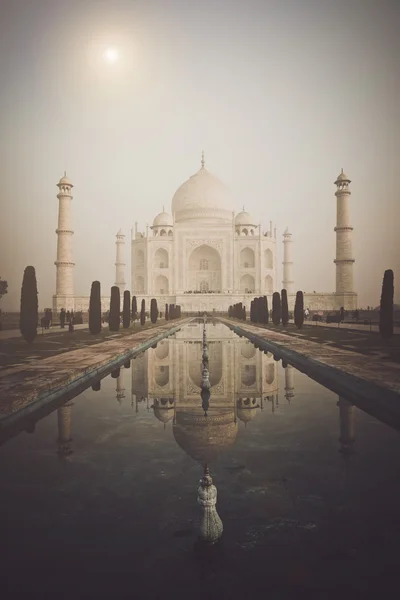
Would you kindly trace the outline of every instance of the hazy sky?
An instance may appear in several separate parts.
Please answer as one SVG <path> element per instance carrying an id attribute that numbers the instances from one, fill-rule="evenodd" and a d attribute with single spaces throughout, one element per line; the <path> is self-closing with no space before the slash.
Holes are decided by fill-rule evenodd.
<path id="1" fill-rule="evenodd" d="M 2 309 L 18 308 L 23 269 L 31 263 L 37 270 L 40 307 L 50 306 L 55 287 L 56 230 L 58 205 L 56 184 L 65 170 L 74 185 L 73 215 L 76 294 L 89 295 L 91 280 L 100 279 L 104 296 L 114 282 L 115 234 L 121 226 L 128 237 L 136 219 L 142 230 L 164 206 L 168 211 L 175 189 L 200 167 L 201 149 L 205 150 L 206 167 L 232 189 L 238 211 L 243 204 L 267 229 L 271 218 L 277 227 L 279 264 L 282 260 L 282 234 L 287 224 L 293 235 L 295 288 L 307 291 L 335 291 L 335 179 L 342 167 L 352 180 L 351 212 L 354 229 L 355 284 L 361 306 L 378 303 L 384 269 L 395 269 L 395 300 L 400 301 L 400 200 L 400 2 L 380 0 L 136 0 L 91 1 L 79 0 L 0 0 L 0 101 L 1 151 L 0 275 L 9 281 L 9 293 L 1 302 Z M 112 67 L 103 62 L 102 53 L 107 46 L 117 47 L 122 58 Z M 130 284 L 130 260 L 126 246 L 127 280 Z"/>

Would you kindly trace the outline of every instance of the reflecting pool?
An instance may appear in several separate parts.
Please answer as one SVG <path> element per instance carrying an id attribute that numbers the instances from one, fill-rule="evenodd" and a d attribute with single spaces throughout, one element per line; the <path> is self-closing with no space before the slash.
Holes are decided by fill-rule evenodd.
<path id="1" fill-rule="evenodd" d="M 64 404 L 3 444 L 0 449 L 2 560 L 2 597 L 31 597 L 84 598 L 237 597 L 244 594 L 269 593 L 271 598 L 295 598 L 306 593 L 308 598 L 368 598 L 391 593 L 399 586 L 400 530 L 400 434 L 290 367 L 279 362 L 221 324 L 208 322 L 206 328 L 210 391 L 209 398 L 202 395 L 203 324 L 199 321 L 189 325 Z M 199 486 L 206 464 L 218 493 L 216 509 L 223 525 L 222 537 L 216 544 L 207 546 L 198 542 L 202 509 L 198 502 Z"/>

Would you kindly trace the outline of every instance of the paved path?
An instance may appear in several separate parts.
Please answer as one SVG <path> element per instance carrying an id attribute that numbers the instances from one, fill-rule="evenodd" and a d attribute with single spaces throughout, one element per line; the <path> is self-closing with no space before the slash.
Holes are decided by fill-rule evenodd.
<path id="1" fill-rule="evenodd" d="M 364 332 L 368 332 L 379 333 L 379 325 L 366 325 L 359 323 L 339 323 L 339 327 L 337 323 L 321 323 L 317 322 L 305 321 L 303 326 L 310 327 L 324 327 L 340 329 L 357 330 Z M 396 326 L 395 325 L 394 330 L 394 334 L 400 334 L 400 327 Z M 294 321 L 292 320 L 289 322 L 294 323 Z"/>
<path id="2" fill-rule="evenodd" d="M 165 324 L 138 331 L 131 335 L 120 336 L 116 334 L 115 338 L 100 343 L 41 359 L 32 360 L 28 363 L 5 368 L 0 371 L 0 429 L 3 421 L 22 409 L 31 410 L 33 405 L 38 406 L 39 402 L 47 402 L 47 397 L 64 394 L 68 385 L 72 387 L 79 382 L 84 382 L 98 375 L 104 376 L 119 364 L 157 342 L 168 334 L 180 328 L 192 319 L 183 319 Z"/>
<path id="3" fill-rule="evenodd" d="M 43 332 L 41 327 L 38 327 L 37 331 L 39 337 L 43 333 L 44 335 L 54 333 L 58 333 L 62 332 L 69 333 L 68 326 L 67 324 L 66 327 L 62 328 L 59 326 L 55 326 L 48 329 L 43 329 Z M 0 330 L 0 340 L 5 339 L 17 338 L 21 337 L 21 333 L 19 329 L 12 329 L 8 330 Z M 80 324 L 74 325 L 74 330 L 84 329 L 88 329 L 88 323 L 84 324 Z"/>

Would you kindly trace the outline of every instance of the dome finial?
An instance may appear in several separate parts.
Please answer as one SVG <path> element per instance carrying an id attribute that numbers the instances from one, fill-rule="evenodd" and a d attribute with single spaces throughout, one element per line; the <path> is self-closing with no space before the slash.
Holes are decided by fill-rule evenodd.
<path id="1" fill-rule="evenodd" d="M 245 211 L 245 207 L 243 204 L 243 208 L 242 209 L 244 213 Z"/>
<path id="2" fill-rule="evenodd" d="M 202 150 L 201 166 L 201 168 L 204 168 L 205 163 L 204 156 L 204 150 Z"/>
<path id="3" fill-rule="evenodd" d="M 64 171 L 64 177 L 66 177 L 66 171 Z"/>
<path id="4" fill-rule="evenodd" d="M 163 212 L 165 212 L 165 206 L 164 204 L 162 208 Z"/>

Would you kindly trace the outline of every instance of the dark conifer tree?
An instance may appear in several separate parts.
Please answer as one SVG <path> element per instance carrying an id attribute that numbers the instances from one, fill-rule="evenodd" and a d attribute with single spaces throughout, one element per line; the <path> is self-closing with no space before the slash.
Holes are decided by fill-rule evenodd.
<path id="1" fill-rule="evenodd" d="M 169 319 L 169 307 L 167 302 L 165 305 L 165 320 L 168 321 Z"/>
<path id="2" fill-rule="evenodd" d="M 136 296 L 132 296 L 132 300 L 131 319 L 134 320 L 135 320 L 137 315 L 138 310 L 137 307 L 137 301 Z"/>
<path id="3" fill-rule="evenodd" d="M 268 325 L 269 321 L 269 314 L 268 301 L 267 296 L 264 296 L 263 305 L 263 309 L 262 314 L 263 312 L 263 323 Z"/>
<path id="4" fill-rule="evenodd" d="M 272 302 L 272 320 L 274 325 L 279 325 L 281 320 L 281 301 L 279 292 L 275 292 L 273 293 Z"/>
<path id="5" fill-rule="evenodd" d="M 385 339 L 389 339 L 393 334 L 393 317 L 394 281 L 394 275 L 392 270 L 386 270 L 384 274 L 380 304 L 379 325 L 379 329 L 381 336 Z"/>
<path id="6" fill-rule="evenodd" d="M 118 331 L 120 327 L 120 290 L 118 286 L 112 286 L 111 291 L 110 305 L 109 324 L 109 331 Z"/>
<path id="7" fill-rule="evenodd" d="M 255 322 L 255 307 L 256 299 L 255 299 L 251 301 L 250 306 L 250 322 L 254 323 Z"/>
<path id="8" fill-rule="evenodd" d="M 303 325 L 304 321 L 304 299 L 303 292 L 299 290 L 296 294 L 296 297 L 294 311 L 294 321 L 297 328 L 301 329 Z"/>
<path id="9" fill-rule="evenodd" d="M 92 334 L 95 335 L 99 334 L 102 329 L 101 300 L 101 289 L 99 281 L 93 281 L 91 287 L 90 299 L 89 310 L 89 329 Z"/>
<path id="10" fill-rule="evenodd" d="M 145 323 L 146 318 L 145 311 L 145 299 L 142 299 L 141 304 L 140 319 L 140 323 L 142 327 Z"/>
<path id="11" fill-rule="evenodd" d="M 282 288 L 281 293 L 281 300 L 282 324 L 285 328 L 286 327 L 289 321 L 288 301 L 287 294 L 287 290 Z"/>
<path id="12" fill-rule="evenodd" d="M 124 291 L 123 302 L 123 327 L 126 329 L 130 327 L 130 321 L 131 313 L 130 315 L 131 305 L 130 293 L 129 289 Z"/>
<path id="13" fill-rule="evenodd" d="M 32 343 L 37 335 L 38 315 L 38 299 L 37 284 L 35 270 L 33 266 L 29 266 L 25 268 L 21 291 L 20 318 L 20 330 L 23 337 L 28 343 Z"/>
<path id="14" fill-rule="evenodd" d="M 153 298 L 151 299 L 150 308 L 150 318 L 152 323 L 154 324 L 157 322 L 158 314 L 158 309 L 157 302 L 155 298 Z"/>

